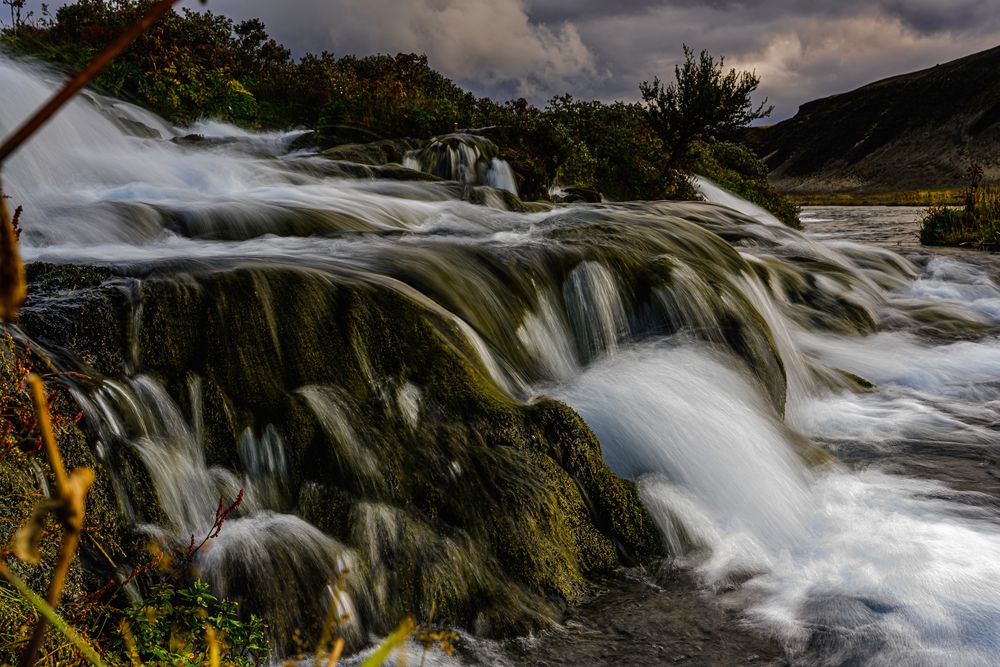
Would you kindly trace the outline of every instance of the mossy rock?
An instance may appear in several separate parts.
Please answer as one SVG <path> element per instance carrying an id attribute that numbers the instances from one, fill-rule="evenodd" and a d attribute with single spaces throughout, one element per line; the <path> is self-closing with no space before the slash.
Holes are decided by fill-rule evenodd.
<path id="1" fill-rule="evenodd" d="M 596 438 L 569 408 L 551 401 L 529 407 L 509 399 L 490 381 L 454 324 L 405 293 L 353 277 L 335 278 L 306 269 L 241 269 L 147 282 L 144 287 L 142 358 L 146 368 L 169 379 L 192 371 L 210 381 L 217 396 L 205 396 L 206 410 L 246 415 L 256 430 L 275 423 L 287 444 L 292 489 L 308 483 L 314 495 L 339 498 L 335 506 L 343 508 L 374 502 L 393 507 L 439 536 L 458 533 L 477 546 L 464 555 L 480 573 L 496 558 L 505 574 L 487 587 L 495 596 L 515 582 L 520 596 L 536 597 L 536 611 L 549 599 L 577 602 L 586 588 L 586 575 L 616 566 L 615 550 L 628 558 L 647 558 L 659 551 L 655 530 L 633 487 L 616 478 L 604 465 Z M 302 387 L 323 387 L 335 395 L 350 416 L 358 443 L 338 442 L 300 398 Z M 440 572 L 419 566 L 426 554 L 416 546 L 396 545 L 393 549 L 417 550 L 397 565 L 399 578 L 411 578 L 413 598 L 403 603 L 412 612 L 423 603 L 419 592 L 444 588 Z M 408 423 L 395 404 L 395 396 L 405 384 L 421 393 L 416 423 Z M 473 621 L 481 601 L 453 597 L 439 601 L 463 623 Z M 377 452 L 377 472 L 363 472 L 344 450 L 358 446 Z M 344 538 L 348 528 L 327 513 L 309 512 L 326 528 Z M 225 451 L 228 443 L 210 443 L 210 451 Z M 229 407 L 210 407 L 221 400 Z"/>
<path id="2" fill-rule="evenodd" d="M 77 361 L 104 374 L 115 375 L 123 373 L 127 365 L 126 324 L 119 315 L 125 309 L 134 280 L 123 278 L 106 268 L 40 263 L 32 263 L 27 266 L 27 276 L 30 287 L 28 300 L 21 312 L 20 322 L 23 328 L 44 345 L 50 352 L 77 357 Z M 94 289 L 103 286 L 108 289 Z"/>
<path id="3" fill-rule="evenodd" d="M 522 632 L 555 617 L 562 606 L 582 599 L 592 574 L 663 554 L 652 523 L 640 502 L 634 486 L 615 477 L 604 464 L 596 437 L 569 407 L 549 399 L 527 406 L 502 392 L 484 370 L 477 355 L 449 316 L 399 282 L 364 275 L 275 266 L 171 273 L 144 278 L 133 302 L 121 302 L 114 328 L 134 318 L 128 344 L 137 350 L 136 371 L 159 378 L 186 414 L 192 409 L 186 395 L 193 378 L 200 387 L 207 464 L 238 470 L 237 442 L 246 429 L 256 434 L 273 425 L 285 443 L 288 494 L 276 511 L 294 511 L 361 554 L 370 583 L 393 593 L 366 614 L 373 627 L 388 631 L 403 614 L 425 615 L 433 601 L 442 620 L 495 633 Z M 387 515 L 397 525 L 410 527 L 391 540 L 366 542 Z M 130 473 L 130 497 L 143 506 L 150 501 L 150 479 Z M 117 289 L 113 283 L 90 281 L 95 293 Z M 350 433 L 336 425 L 349 423 Z"/>
<path id="4" fill-rule="evenodd" d="M 383 139 L 368 143 L 341 144 L 322 151 L 320 155 L 330 159 L 365 165 L 386 165 L 392 163 L 401 164 L 406 153 L 422 146 L 424 142 L 411 139 Z"/>

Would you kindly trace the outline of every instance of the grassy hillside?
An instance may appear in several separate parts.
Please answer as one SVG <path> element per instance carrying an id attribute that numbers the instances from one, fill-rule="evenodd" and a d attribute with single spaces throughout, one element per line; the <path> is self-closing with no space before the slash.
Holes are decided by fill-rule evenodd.
<path id="1" fill-rule="evenodd" d="M 839 193 L 898 195 L 903 191 L 961 188 L 966 182 L 965 172 L 972 161 L 983 164 L 986 181 L 1000 180 L 1000 46 L 931 68 L 882 80 L 852 91 L 805 103 L 793 118 L 769 127 L 749 129 L 743 136 L 771 168 L 770 182 L 780 191 L 796 194 Z"/>

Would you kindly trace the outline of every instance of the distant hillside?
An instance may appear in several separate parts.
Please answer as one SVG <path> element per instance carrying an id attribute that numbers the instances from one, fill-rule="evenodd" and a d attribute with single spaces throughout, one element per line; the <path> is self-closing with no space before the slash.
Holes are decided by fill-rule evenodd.
<path id="1" fill-rule="evenodd" d="M 965 171 L 973 159 L 984 165 L 988 180 L 1000 180 L 1000 46 L 935 67 L 878 81 L 852 91 L 803 104 L 795 117 L 767 128 L 751 128 L 745 139 L 771 168 L 770 181 L 781 191 L 797 193 L 846 191 L 871 192 L 918 188 L 950 187 L 965 184 Z"/>

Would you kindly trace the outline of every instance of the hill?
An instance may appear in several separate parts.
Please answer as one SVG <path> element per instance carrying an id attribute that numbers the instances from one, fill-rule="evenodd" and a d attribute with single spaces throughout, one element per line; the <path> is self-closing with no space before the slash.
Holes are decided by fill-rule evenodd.
<path id="1" fill-rule="evenodd" d="M 866 193 L 921 188 L 944 188 L 964 185 L 969 164 L 974 161 L 983 164 L 987 180 L 1000 180 L 1000 47 L 995 48 L 927 69 L 878 81 L 857 89 L 803 104 L 793 118 L 769 127 L 749 129 L 744 138 L 770 167 L 770 181 L 778 190 L 791 193 L 848 192 Z"/>

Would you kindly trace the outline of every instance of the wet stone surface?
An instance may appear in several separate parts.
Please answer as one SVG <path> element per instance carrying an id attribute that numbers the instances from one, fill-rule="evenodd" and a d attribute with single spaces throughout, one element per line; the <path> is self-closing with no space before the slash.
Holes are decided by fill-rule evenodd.
<path id="1" fill-rule="evenodd" d="M 774 666 L 791 664 L 779 642 L 755 632 L 742 617 L 740 596 L 733 594 L 717 595 L 700 587 L 692 574 L 682 569 L 665 566 L 654 583 L 621 573 L 596 582 L 604 589 L 591 600 L 569 611 L 561 626 L 532 639 L 519 641 L 511 646 L 510 657 L 515 664 L 544 666 L 595 665 L 629 665 L 642 666 L 665 665 L 755 665 Z"/>

